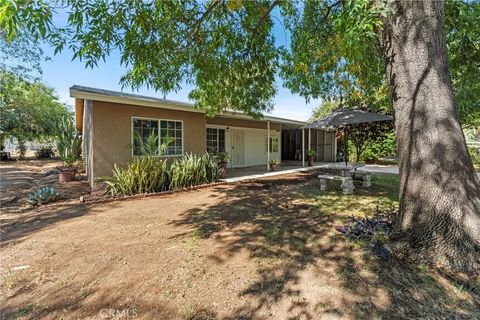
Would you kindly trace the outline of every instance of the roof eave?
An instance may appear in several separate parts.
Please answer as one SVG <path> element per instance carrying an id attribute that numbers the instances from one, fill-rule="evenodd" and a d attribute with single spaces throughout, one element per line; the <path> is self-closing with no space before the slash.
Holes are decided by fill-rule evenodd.
<path id="1" fill-rule="evenodd" d="M 141 106 L 174 110 L 199 113 L 205 113 L 204 110 L 195 108 L 193 104 L 184 103 L 170 100 L 164 100 L 152 98 L 150 99 L 144 96 L 133 97 L 127 96 L 117 96 L 103 93 L 87 92 L 78 87 L 74 86 L 70 88 L 70 96 L 79 99 L 100 101 Z M 265 116 L 260 119 L 255 119 L 243 113 L 226 111 L 216 116 L 220 117 L 258 121 L 268 121 L 276 123 L 298 126 L 303 126 L 309 123 L 306 122 L 269 116 Z"/>

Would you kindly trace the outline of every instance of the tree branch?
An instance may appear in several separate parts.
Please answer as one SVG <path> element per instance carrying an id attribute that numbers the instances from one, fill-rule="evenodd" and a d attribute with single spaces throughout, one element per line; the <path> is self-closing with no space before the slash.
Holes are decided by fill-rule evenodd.
<path id="1" fill-rule="evenodd" d="M 343 0 L 340 0 L 336 2 L 329 6 L 327 6 L 327 11 L 324 17 L 324 19 L 327 19 L 329 15 L 330 14 L 332 9 L 342 3 L 343 3 Z"/>
<path id="2" fill-rule="evenodd" d="M 203 13 L 199 19 L 195 22 L 192 32 L 190 34 L 191 38 L 197 37 L 196 36 L 199 31 L 201 26 L 204 21 L 213 10 L 216 6 L 220 4 L 221 0 L 213 0 Z"/>
<path id="3" fill-rule="evenodd" d="M 259 28 L 261 25 L 266 19 L 270 14 L 275 7 L 279 4 L 278 0 L 274 0 L 270 5 L 267 10 L 264 14 L 257 22 L 254 28 L 251 33 L 252 33 L 252 37 L 257 33 Z"/>
<path id="4" fill-rule="evenodd" d="M 267 9 L 263 15 L 257 22 L 255 26 L 251 31 L 250 38 L 246 47 L 243 51 L 244 56 L 245 55 L 249 54 L 254 39 L 256 34 L 258 33 L 258 30 L 262 24 L 267 18 L 275 7 L 280 4 L 278 0 L 274 0 Z"/>

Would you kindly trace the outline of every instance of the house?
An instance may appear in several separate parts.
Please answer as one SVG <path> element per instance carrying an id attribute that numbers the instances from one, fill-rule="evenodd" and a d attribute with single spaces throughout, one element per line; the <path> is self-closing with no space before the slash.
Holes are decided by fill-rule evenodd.
<path id="1" fill-rule="evenodd" d="M 230 167 L 240 167 L 266 165 L 270 159 L 282 160 L 297 160 L 300 166 L 302 162 L 301 149 L 305 153 L 309 146 L 317 151 L 317 161 L 334 161 L 336 153 L 336 141 L 334 132 L 319 130 L 300 130 L 306 122 L 267 116 L 259 120 L 255 120 L 239 112 L 225 112 L 213 118 L 208 118 L 203 111 L 188 103 L 75 85 L 70 88 L 70 96 L 75 98 L 76 129 L 81 132 L 84 142 L 84 157 L 86 164 L 88 178 L 92 187 L 96 178 L 111 174 L 115 163 L 124 164 L 133 157 L 138 156 L 134 136 L 138 134 L 145 137 L 152 133 L 158 134 L 161 144 L 168 136 L 171 141 L 164 156 L 168 158 L 178 157 L 185 153 L 195 153 L 202 154 L 206 151 L 210 153 L 226 152 L 231 156 Z"/>

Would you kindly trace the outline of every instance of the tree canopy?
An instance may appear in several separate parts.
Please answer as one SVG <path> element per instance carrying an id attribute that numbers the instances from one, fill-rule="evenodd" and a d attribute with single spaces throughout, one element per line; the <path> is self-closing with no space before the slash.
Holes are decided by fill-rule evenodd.
<path id="1" fill-rule="evenodd" d="M 455 91 L 458 111 L 461 117 L 462 123 L 465 127 L 480 127 L 480 27 L 477 22 L 480 12 L 480 1 L 471 1 L 451 0 L 447 2 L 445 22 L 447 31 L 447 42 L 450 68 Z M 330 112 L 340 107 L 355 108 L 365 108 L 372 112 L 391 113 L 392 105 L 388 85 L 385 80 L 383 68 L 383 62 L 377 59 L 364 66 L 355 61 L 348 70 L 349 79 L 354 79 L 358 84 L 347 81 L 339 84 L 334 95 L 321 96 L 327 99 L 313 111 L 312 118 L 324 117 Z M 369 72 L 366 74 L 360 74 L 355 71 L 363 69 Z M 330 54 L 333 56 L 337 55 L 334 49 Z M 368 48 L 376 46 L 374 41 Z M 338 103 L 342 98 L 342 105 Z M 373 63 L 375 67 L 371 68 Z"/>
<path id="2" fill-rule="evenodd" d="M 55 136 L 55 128 L 53 124 L 60 118 L 68 113 L 66 106 L 59 102 L 54 93 L 54 89 L 40 82 L 30 82 L 23 79 L 11 72 L 4 71 L 0 71 L 0 138 L 1 143 L 6 138 L 14 137 L 21 141 L 40 139 L 47 139 Z"/>
<path id="3" fill-rule="evenodd" d="M 51 43 L 59 51 L 67 48 L 73 51 L 73 57 L 84 61 L 86 66 L 93 67 L 116 49 L 121 52 L 121 63 L 128 69 L 120 82 L 135 89 L 146 85 L 163 93 L 179 90 L 183 82 L 195 85 L 189 96 L 211 116 L 225 109 L 240 110 L 257 117 L 273 108 L 272 99 L 277 91 L 275 80 L 278 75 L 283 79 L 286 87 L 306 98 L 337 99 L 340 95 L 352 101 L 362 101 L 376 110 L 385 110 L 391 107 L 383 60 L 379 48 L 379 30 L 388 11 L 382 2 L 366 0 L 324 1 L 285 1 L 275 0 L 243 1 L 239 0 L 181 1 L 102 0 L 98 1 L 37 1 L 7 1 L 0 8 L 0 29 L 5 38 L 11 40 L 24 30 Z M 458 103 L 458 109 L 467 125 L 475 123 L 480 112 L 479 44 L 480 27 L 476 20 L 479 14 L 480 1 L 449 0 L 446 12 L 450 61 Z M 68 25 L 60 26 L 55 24 L 55 11 L 68 15 Z M 283 44 L 275 36 L 279 33 L 290 38 L 289 43 Z"/>

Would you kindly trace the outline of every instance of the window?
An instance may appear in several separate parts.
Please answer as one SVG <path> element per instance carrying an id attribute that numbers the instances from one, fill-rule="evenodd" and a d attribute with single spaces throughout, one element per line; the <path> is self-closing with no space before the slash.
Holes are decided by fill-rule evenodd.
<path id="1" fill-rule="evenodd" d="M 133 156 L 142 156 L 138 141 L 136 137 L 143 139 L 143 141 L 147 141 L 148 137 L 153 134 L 160 137 L 158 142 L 159 146 L 164 143 L 168 143 L 165 153 L 167 155 L 179 155 L 183 154 L 183 136 L 182 127 L 183 125 L 181 121 L 149 119 L 133 118 L 133 130 L 132 134 L 133 144 Z"/>
<path id="2" fill-rule="evenodd" d="M 140 145 L 138 139 L 142 139 L 145 143 L 147 141 L 150 135 L 154 134 L 158 137 L 158 120 L 140 119 L 133 119 L 133 156 L 139 156 L 143 154 L 141 154 Z"/>
<path id="3" fill-rule="evenodd" d="M 269 152 L 271 153 L 275 153 L 279 152 L 279 138 L 275 136 L 274 137 L 270 137 L 270 145 Z"/>
<path id="4" fill-rule="evenodd" d="M 225 129 L 209 128 L 207 128 L 207 152 L 215 155 L 222 152 L 225 152 Z"/>
<path id="5" fill-rule="evenodd" d="M 183 145 L 182 126 L 182 122 L 178 121 L 160 120 L 160 143 L 163 143 L 167 144 L 166 155 L 181 155 L 183 152 Z"/>

